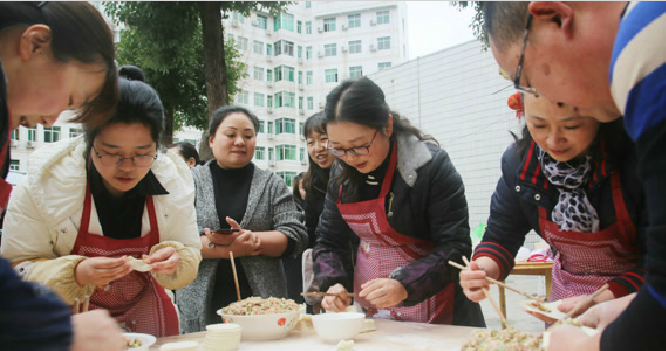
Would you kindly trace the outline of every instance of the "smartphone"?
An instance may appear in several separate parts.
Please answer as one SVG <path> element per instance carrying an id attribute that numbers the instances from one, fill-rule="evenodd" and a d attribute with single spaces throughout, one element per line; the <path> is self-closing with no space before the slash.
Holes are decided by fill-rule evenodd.
<path id="1" fill-rule="evenodd" d="M 214 233 L 219 234 L 225 235 L 235 233 L 237 233 L 241 231 L 238 229 L 231 229 L 227 228 L 225 229 L 219 229 L 214 232 Z"/>

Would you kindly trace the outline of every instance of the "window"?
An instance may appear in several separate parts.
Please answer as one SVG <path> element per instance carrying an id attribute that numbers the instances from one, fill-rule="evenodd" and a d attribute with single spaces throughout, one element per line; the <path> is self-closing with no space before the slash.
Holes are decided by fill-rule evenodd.
<path id="1" fill-rule="evenodd" d="M 302 71 L 299 70 L 298 73 L 298 83 L 301 84 L 302 84 Z"/>
<path id="2" fill-rule="evenodd" d="M 253 53 L 256 54 L 263 54 L 264 50 L 264 43 L 260 41 L 254 40 L 253 43 Z"/>
<path id="3" fill-rule="evenodd" d="M 43 139 L 45 143 L 51 143 L 56 142 L 60 140 L 60 126 L 54 126 L 52 127 L 44 127 L 44 137 Z"/>
<path id="4" fill-rule="evenodd" d="M 266 72 L 267 81 L 269 82 L 273 82 L 273 71 L 270 69 L 268 69 L 266 70 L 267 74 Z"/>
<path id="5" fill-rule="evenodd" d="M 298 57 L 301 58 L 302 56 L 302 46 L 298 46 Z"/>
<path id="6" fill-rule="evenodd" d="M 81 135 L 83 135 L 84 131 L 83 129 L 71 128 L 69 130 L 69 138 L 75 138 Z"/>
<path id="7" fill-rule="evenodd" d="M 298 107 L 299 109 L 303 109 L 303 97 L 299 97 L 298 100 Z"/>
<path id="8" fill-rule="evenodd" d="M 238 101 L 239 103 L 244 104 L 248 104 L 249 99 L 249 95 L 248 91 L 242 90 L 241 90 L 238 95 L 239 100 Z"/>
<path id="9" fill-rule="evenodd" d="M 272 134 L 273 132 L 273 122 L 267 122 L 267 132 L 268 134 Z"/>
<path id="10" fill-rule="evenodd" d="M 301 21 L 297 21 L 297 33 L 301 34 L 302 23 Z"/>
<path id="11" fill-rule="evenodd" d="M 292 14 L 284 13 L 280 13 L 279 17 L 274 18 L 274 31 L 276 32 L 280 29 L 284 29 L 293 32 L 294 30 L 294 18 Z"/>
<path id="12" fill-rule="evenodd" d="M 257 17 L 258 23 L 258 27 L 262 29 L 267 29 L 267 17 L 263 15 L 258 14 Z"/>
<path id="13" fill-rule="evenodd" d="M 274 96 L 274 104 L 275 108 L 279 108 L 284 107 L 294 108 L 295 106 L 295 93 L 293 92 L 279 91 L 281 92 L 277 92 Z M 277 123 L 276 126 L 277 128 Z"/>
<path id="14" fill-rule="evenodd" d="M 299 123 L 299 135 L 305 136 L 304 135 L 304 123 L 300 122 L 302 123 Z"/>
<path id="15" fill-rule="evenodd" d="M 258 160 L 262 160 L 265 159 L 265 147 L 263 146 L 257 146 L 255 149 L 255 154 L 254 158 Z"/>
<path id="16" fill-rule="evenodd" d="M 184 142 L 189 143 L 195 146 L 196 147 L 198 143 L 198 140 L 194 139 L 184 139 Z"/>
<path id="17" fill-rule="evenodd" d="M 334 82 L 338 82 L 338 78 L 337 69 L 326 69 L 325 72 L 326 79 L 326 83 Z"/>
<path id="18" fill-rule="evenodd" d="M 349 47 L 349 52 L 350 54 L 361 53 L 362 51 L 362 45 L 361 40 L 357 40 L 353 41 L 349 41 L 348 43 Z"/>
<path id="19" fill-rule="evenodd" d="M 349 68 L 349 76 L 350 78 L 354 78 L 360 76 L 362 76 L 362 66 L 355 66 Z"/>
<path id="20" fill-rule="evenodd" d="M 288 187 L 292 187 L 293 181 L 296 176 L 297 176 L 297 172 L 281 171 L 275 173 L 283 179 L 284 179 L 286 184 Z"/>
<path id="21" fill-rule="evenodd" d="M 390 68 L 391 66 L 391 62 L 382 62 L 378 63 L 378 69 L 381 70 L 385 68 Z"/>
<path id="22" fill-rule="evenodd" d="M 14 171 L 18 171 L 20 167 L 20 160 L 11 159 L 10 162 L 10 170 Z"/>
<path id="23" fill-rule="evenodd" d="M 244 15 L 238 12 L 233 12 L 232 17 L 233 20 L 237 20 L 240 24 L 244 23 L 244 19 L 245 19 Z"/>
<path id="24" fill-rule="evenodd" d="M 312 34 L 312 22 L 310 21 L 306 21 L 305 28 L 306 26 L 306 34 Z"/>
<path id="25" fill-rule="evenodd" d="M 287 81 L 294 82 L 294 68 L 283 65 L 279 66 L 274 69 L 275 75 L 275 80 L 276 82 L 284 80 Z"/>
<path id="26" fill-rule="evenodd" d="M 19 140 L 19 129 L 14 129 L 11 134 L 11 139 L 14 140 Z"/>
<path id="27" fill-rule="evenodd" d="M 335 23 L 336 18 L 327 18 L 323 20 L 323 28 L 324 32 L 331 32 L 335 31 L 336 28 Z"/>
<path id="28" fill-rule="evenodd" d="M 361 27 L 361 14 L 351 14 L 353 15 L 348 15 L 348 27 L 350 28 L 354 28 Z"/>
<path id="29" fill-rule="evenodd" d="M 268 56 L 272 56 L 273 54 L 272 47 L 273 49 L 272 44 L 268 43 L 267 45 L 266 43 L 266 55 Z"/>
<path id="30" fill-rule="evenodd" d="M 389 11 L 381 11 L 376 13 L 377 15 L 377 25 L 385 24 L 389 24 Z"/>
<path id="31" fill-rule="evenodd" d="M 306 79 L 307 85 L 309 85 L 313 84 L 313 71 L 307 71 L 306 74 Z"/>
<path id="32" fill-rule="evenodd" d="M 296 146 L 294 145 L 277 145 L 276 148 L 276 159 L 279 160 L 296 160 Z"/>
<path id="33" fill-rule="evenodd" d="M 272 147 L 268 147 L 268 160 L 273 160 L 274 152 L 274 148 Z"/>
<path id="34" fill-rule="evenodd" d="M 248 39 L 244 37 L 240 36 L 238 36 L 238 41 L 237 43 L 238 49 L 245 50 L 247 50 L 248 46 Z"/>
<path id="35" fill-rule="evenodd" d="M 282 54 L 286 54 L 292 56 L 294 55 L 293 51 L 294 45 L 294 43 L 289 41 L 283 40 L 282 40 L 275 42 L 273 46 L 275 52 L 275 56 L 278 56 Z"/>
<path id="36" fill-rule="evenodd" d="M 378 50 L 390 49 L 390 36 L 384 36 L 386 37 L 381 37 L 377 38 L 377 46 Z"/>
<path id="37" fill-rule="evenodd" d="M 261 120 L 259 122 L 259 131 L 260 133 L 264 133 L 265 131 L 265 121 Z"/>
<path id="38" fill-rule="evenodd" d="M 308 60 L 312 59 L 313 55 L 313 47 L 309 46 L 310 47 L 306 47 L 306 59 Z"/>
<path id="39" fill-rule="evenodd" d="M 301 146 L 300 151 L 300 160 L 306 160 L 307 158 L 306 151 L 305 153 L 305 148 L 302 148 Z"/>
<path id="40" fill-rule="evenodd" d="M 254 95 L 254 105 L 258 107 L 264 107 L 265 95 L 260 93 L 255 92 Z M 263 125 L 262 126 L 263 128 Z"/>
<path id="41" fill-rule="evenodd" d="M 36 126 L 33 127 L 28 129 L 28 141 L 30 141 L 34 142 L 36 139 Z"/>
<path id="42" fill-rule="evenodd" d="M 311 5 L 312 1 L 306 1 L 306 8 L 311 8 Z"/>
<path id="43" fill-rule="evenodd" d="M 272 108 L 273 106 L 273 96 L 271 95 L 267 95 L 266 103 L 266 107 L 268 108 Z M 271 128 L 269 132 L 273 130 Z"/>
<path id="44" fill-rule="evenodd" d="M 335 56 L 336 54 L 336 44 L 334 43 L 324 44 L 325 52 L 325 56 Z"/>
<path id="45" fill-rule="evenodd" d="M 307 97 L 307 106 L 308 110 L 313 110 L 314 108 L 314 106 L 313 97 Z"/>
<path id="46" fill-rule="evenodd" d="M 285 133 L 290 133 L 294 134 L 295 132 L 295 119 L 291 118 L 286 118 L 284 119 L 285 127 L 284 129 Z"/>
<path id="47" fill-rule="evenodd" d="M 264 79 L 264 68 L 258 67 L 254 67 L 253 72 L 253 79 L 256 80 L 263 81 Z"/>

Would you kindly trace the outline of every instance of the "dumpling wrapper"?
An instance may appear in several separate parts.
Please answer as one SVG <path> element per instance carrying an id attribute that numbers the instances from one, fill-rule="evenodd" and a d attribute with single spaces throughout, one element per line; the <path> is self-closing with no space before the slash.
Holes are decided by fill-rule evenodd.
<path id="1" fill-rule="evenodd" d="M 142 272 L 146 272 L 151 270 L 152 266 L 151 265 L 146 263 L 142 260 L 138 260 L 131 256 L 127 256 L 127 260 L 132 268 L 134 270 Z"/>
<path id="2" fill-rule="evenodd" d="M 550 310 L 550 312 L 542 311 L 530 305 L 535 301 L 531 300 L 524 300 L 523 303 L 526 310 L 544 315 L 544 316 L 558 320 L 560 320 L 566 317 L 566 313 L 558 310 L 558 306 L 563 302 L 560 300 L 548 303 L 543 303 L 542 306 Z"/>
<path id="3" fill-rule="evenodd" d="M 577 327 L 579 328 L 589 336 L 593 336 L 599 331 L 596 329 L 591 328 L 586 326 L 581 326 Z M 550 340 L 550 336 L 551 332 L 550 331 L 546 331 L 543 335 L 543 347 L 548 348 Z"/>

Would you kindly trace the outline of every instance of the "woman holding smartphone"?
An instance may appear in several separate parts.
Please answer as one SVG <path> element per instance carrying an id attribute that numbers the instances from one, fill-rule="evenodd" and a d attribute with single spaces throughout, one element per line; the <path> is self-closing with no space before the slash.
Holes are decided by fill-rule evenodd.
<path id="1" fill-rule="evenodd" d="M 209 144 L 215 157 L 204 165 L 192 168 L 196 190 L 196 211 L 204 258 L 194 282 L 176 293 L 181 320 L 181 331 L 185 333 L 203 331 L 207 324 L 219 323 L 220 317 L 216 315 L 216 310 L 238 300 L 231 265 L 229 261 L 232 252 L 235 261 L 241 298 L 253 296 L 270 297 L 287 297 L 287 289 L 284 270 L 279 258 L 299 255 L 307 247 L 307 234 L 300 219 L 301 215 L 294 205 L 291 192 L 282 179 L 271 171 L 259 169 L 252 163 L 259 124 L 258 118 L 246 109 L 234 106 L 227 106 L 216 110 L 211 119 Z"/>

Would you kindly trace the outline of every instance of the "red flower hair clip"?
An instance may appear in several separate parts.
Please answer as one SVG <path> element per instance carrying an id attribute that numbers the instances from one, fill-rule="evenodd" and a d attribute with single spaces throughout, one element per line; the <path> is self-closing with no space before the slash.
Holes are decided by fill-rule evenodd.
<path id="1" fill-rule="evenodd" d="M 520 93 L 515 93 L 509 97 L 507 101 L 507 105 L 512 109 L 516 111 L 516 117 L 520 119 L 520 118 L 525 116 L 524 105 Z"/>

